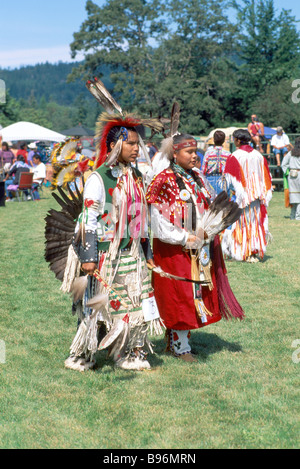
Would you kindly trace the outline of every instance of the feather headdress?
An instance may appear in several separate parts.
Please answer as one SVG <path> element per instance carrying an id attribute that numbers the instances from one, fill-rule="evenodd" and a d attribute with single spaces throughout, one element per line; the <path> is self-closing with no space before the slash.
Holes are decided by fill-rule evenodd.
<path id="1" fill-rule="evenodd" d="M 105 162 L 108 164 L 112 164 L 117 158 L 121 150 L 121 142 L 115 146 L 114 150 L 107 161 L 105 161 L 110 150 L 107 146 L 107 137 L 110 131 L 114 127 L 122 127 L 127 128 L 141 126 L 145 126 L 151 129 L 152 135 L 156 133 L 164 133 L 164 123 L 158 118 L 143 118 L 124 112 L 121 107 L 112 96 L 101 81 L 95 77 L 96 78 L 86 81 L 86 87 L 91 93 L 104 108 L 106 110 L 100 116 L 96 125 L 96 153 L 97 155 L 94 167 L 95 170 Z M 141 137 L 139 135 L 139 143 L 141 150 L 149 165 L 151 165 L 151 161 Z"/>
<path id="2" fill-rule="evenodd" d="M 122 116 L 123 112 L 122 109 L 109 92 L 106 88 L 102 81 L 95 77 L 96 78 L 86 81 L 86 87 L 96 99 L 104 108 L 107 112 L 112 113 L 118 111 Z"/>
<path id="3" fill-rule="evenodd" d="M 177 134 L 180 120 L 180 107 L 179 103 L 175 102 L 172 107 L 171 114 L 170 129 L 168 135 L 167 133 L 167 137 L 172 137 L 172 138 Z"/>
<path id="4" fill-rule="evenodd" d="M 156 118 L 141 118 L 130 114 L 126 114 L 122 116 L 115 114 L 110 114 L 107 112 L 103 112 L 98 119 L 96 126 L 96 152 L 97 156 L 94 167 L 95 169 L 102 165 L 105 161 L 109 152 L 107 145 L 107 138 L 111 129 L 115 127 L 134 128 L 140 126 L 145 126 L 151 128 L 154 132 L 159 133 L 163 131 L 164 127 L 161 121 Z M 143 147 L 143 143 L 140 138 L 139 141 L 140 147 L 145 151 Z M 114 154 L 114 158 L 109 158 L 110 164 L 112 159 L 116 159 Z"/>

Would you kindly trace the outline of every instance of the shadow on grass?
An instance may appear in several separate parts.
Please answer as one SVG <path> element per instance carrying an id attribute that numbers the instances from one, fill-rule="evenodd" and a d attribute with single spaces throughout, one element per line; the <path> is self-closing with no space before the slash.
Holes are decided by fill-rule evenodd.
<path id="1" fill-rule="evenodd" d="M 196 354 L 198 358 L 202 359 L 204 361 L 208 359 L 210 355 L 221 352 L 222 350 L 226 350 L 233 353 L 242 352 L 242 347 L 237 343 L 233 342 L 229 342 L 219 337 L 218 335 L 209 333 L 202 332 L 199 334 L 193 334 L 190 341 L 192 349 L 192 352 Z"/>
<path id="2" fill-rule="evenodd" d="M 271 259 L 273 259 L 273 256 L 265 255 L 264 256 L 263 260 L 259 261 L 263 263 L 264 263 Z"/>
<path id="3" fill-rule="evenodd" d="M 115 367 L 114 362 L 112 358 L 108 358 L 104 352 L 98 352 L 95 357 L 96 363 L 94 370 L 99 373 L 112 373 L 119 369 Z M 152 355 L 150 352 L 147 358 L 152 368 L 161 367 L 164 359 L 160 358 L 161 352 L 158 352 L 156 346 Z M 120 382 L 122 380 L 127 381 L 134 378 L 135 372 L 128 370 L 126 374 L 119 377 Z M 165 349 L 165 347 L 162 348 Z"/>
<path id="4" fill-rule="evenodd" d="M 218 335 L 204 332 L 194 331 L 191 336 L 190 343 L 193 352 L 200 360 L 205 361 L 209 358 L 209 356 L 220 352 L 224 350 L 234 353 L 243 351 L 241 345 L 237 343 L 233 342 L 229 342 L 219 337 Z M 155 354 L 150 356 L 149 361 L 151 362 L 151 366 L 156 367 L 162 366 L 164 361 L 163 358 L 170 354 L 166 352 L 166 341 L 163 339 L 158 339 L 155 344 L 155 349 L 154 347 Z"/>
<path id="5" fill-rule="evenodd" d="M 194 331 L 191 336 L 190 343 L 192 348 L 192 352 L 197 356 L 200 361 L 206 361 L 213 354 L 226 350 L 233 353 L 242 352 L 242 348 L 238 343 L 226 341 L 215 334 Z M 153 343 L 154 354 L 149 353 L 148 360 L 150 362 L 152 369 L 158 368 L 164 365 L 164 357 L 169 354 L 166 353 L 166 341 L 161 338 L 153 340 Z M 106 353 L 103 351 L 97 353 L 95 357 L 96 363 L 94 370 L 97 373 L 103 373 L 107 374 L 114 373 L 116 370 L 112 358 L 108 358 Z M 127 381 L 133 379 L 136 373 L 128 372 L 120 377 L 119 375 L 119 380 Z"/>

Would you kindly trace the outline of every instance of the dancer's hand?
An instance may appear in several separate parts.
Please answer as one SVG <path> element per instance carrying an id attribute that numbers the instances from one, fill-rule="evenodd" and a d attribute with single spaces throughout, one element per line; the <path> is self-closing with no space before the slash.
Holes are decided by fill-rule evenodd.
<path id="1" fill-rule="evenodd" d="M 190 234 L 188 237 L 185 247 L 185 248 L 190 249 L 195 249 L 199 248 L 202 243 L 203 245 L 203 239 L 202 241 L 199 237 Z"/>
<path id="2" fill-rule="evenodd" d="M 147 262 L 151 268 L 155 268 L 156 266 L 153 259 L 148 259 Z"/>
<path id="3" fill-rule="evenodd" d="M 96 269 L 97 268 L 97 264 L 95 263 L 83 263 L 81 267 L 81 268 L 86 274 L 93 275 L 93 273 Z"/>

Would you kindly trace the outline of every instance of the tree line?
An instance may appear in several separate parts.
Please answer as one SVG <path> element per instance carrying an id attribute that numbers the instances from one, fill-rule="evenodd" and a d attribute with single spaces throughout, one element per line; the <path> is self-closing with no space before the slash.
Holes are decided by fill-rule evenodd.
<path id="1" fill-rule="evenodd" d="M 23 120 L 33 122 L 59 132 L 80 123 L 85 126 L 93 128 L 101 108 L 88 93 L 82 80 L 76 79 L 69 83 L 67 78 L 72 75 L 74 64 L 60 62 L 56 64 L 46 63 L 30 66 L 24 66 L 17 69 L 0 69 L 0 77 L 5 84 L 6 90 L 5 103 L 0 104 L 0 124 L 4 127 L 14 122 Z M 102 70 L 103 78 L 107 87 L 111 87 L 109 71 L 105 66 Z"/>
<path id="2" fill-rule="evenodd" d="M 188 131 L 196 135 L 205 135 L 214 127 L 245 126 L 254 112 L 268 126 L 282 125 L 287 133 L 300 133 L 300 104 L 292 100 L 295 80 L 300 79 L 300 35 L 296 19 L 290 10 L 276 11 L 273 0 L 178 0 L 108 0 L 101 6 L 91 0 L 86 3 L 86 17 L 70 46 L 73 58 L 79 53 L 84 53 L 85 60 L 74 64 L 57 64 L 56 69 L 60 67 L 61 78 L 55 77 L 54 66 L 47 65 L 47 73 L 41 75 L 42 66 L 36 70 L 40 75 L 31 74 L 34 86 L 27 97 L 17 95 L 12 85 L 5 105 L 0 105 L 0 122 L 2 126 L 16 117 L 36 122 L 59 131 L 80 123 L 93 129 L 97 116 L 102 109 L 88 93 L 84 85 L 86 79 L 96 75 L 102 79 L 123 108 L 130 112 L 168 116 L 175 100 L 181 104 L 181 131 Z M 23 93 L 26 82 L 23 76 Z"/>

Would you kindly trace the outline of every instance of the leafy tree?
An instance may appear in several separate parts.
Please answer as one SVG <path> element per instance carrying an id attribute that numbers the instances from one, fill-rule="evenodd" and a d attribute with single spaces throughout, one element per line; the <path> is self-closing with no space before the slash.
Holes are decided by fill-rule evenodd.
<path id="1" fill-rule="evenodd" d="M 241 28 L 239 39 L 239 55 L 242 60 L 239 70 L 238 89 L 238 99 L 243 114 L 249 114 L 254 107 L 252 103 L 257 103 L 262 96 L 268 96 L 268 89 L 275 86 L 283 80 L 288 80 L 299 73 L 300 55 L 300 37 L 296 27 L 295 17 L 287 10 L 282 10 L 278 16 L 275 10 L 273 0 L 243 0 L 231 2 L 237 11 L 237 18 Z"/>
<path id="2" fill-rule="evenodd" d="M 294 90 L 292 86 L 292 80 L 283 79 L 279 82 L 268 87 L 265 90 L 259 98 L 253 102 L 252 107 L 263 122 L 269 124 L 267 125 L 273 127 L 282 126 L 286 132 L 287 131 L 291 133 L 296 133 L 300 131 L 299 123 L 300 121 L 300 104 L 292 101 L 292 94 Z"/>
<path id="3" fill-rule="evenodd" d="M 178 100 L 182 105 L 182 129 L 189 127 L 189 131 L 198 133 L 222 119 L 223 110 L 219 110 L 219 104 L 215 98 L 219 84 L 217 78 L 212 69 L 220 70 L 215 64 L 233 49 L 234 28 L 223 13 L 227 2 L 221 0 L 217 2 L 210 0 L 169 0 L 165 2 L 158 0 L 109 0 L 102 8 L 88 0 L 86 7 L 88 18 L 82 25 L 79 32 L 74 34 L 74 40 L 71 46 L 73 57 L 80 51 L 85 53 L 85 61 L 73 73 L 73 77 L 97 75 L 100 65 L 108 63 L 113 72 L 110 76 L 114 86 L 114 95 L 126 109 L 155 114 L 169 114 L 173 101 Z M 218 80 L 223 81 L 222 70 Z"/>
<path id="4" fill-rule="evenodd" d="M 15 122 L 17 118 L 18 112 L 19 107 L 17 102 L 10 94 L 10 90 L 6 89 L 5 103 L 0 103 L 0 123 L 2 127 L 5 127 Z"/>

